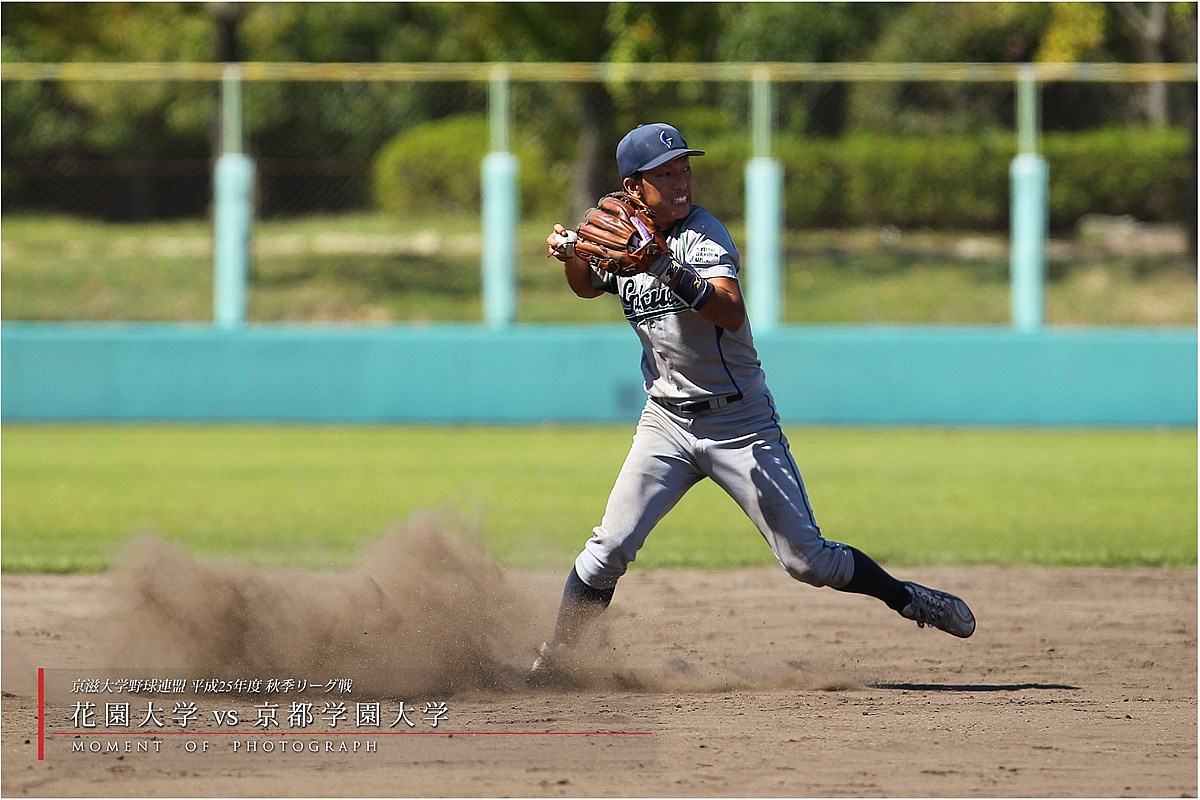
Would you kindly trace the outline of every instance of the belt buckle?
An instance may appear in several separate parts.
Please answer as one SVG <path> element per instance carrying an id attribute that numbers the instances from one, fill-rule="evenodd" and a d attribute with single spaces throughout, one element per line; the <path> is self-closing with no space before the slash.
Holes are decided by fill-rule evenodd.
<path id="1" fill-rule="evenodd" d="M 707 403 L 706 408 L 713 410 L 724 408 L 735 402 L 742 400 L 743 396 L 740 391 L 733 394 L 711 398 Z"/>
<path id="2" fill-rule="evenodd" d="M 653 398 L 660 404 L 679 413 L 690 414 L 724 408 L 732 403 L 743 399 L 742 394 L 738 392 L 731 395 L 713 397 L 701 400 L 686 401 L 678 404 L 657 398 Z"/>

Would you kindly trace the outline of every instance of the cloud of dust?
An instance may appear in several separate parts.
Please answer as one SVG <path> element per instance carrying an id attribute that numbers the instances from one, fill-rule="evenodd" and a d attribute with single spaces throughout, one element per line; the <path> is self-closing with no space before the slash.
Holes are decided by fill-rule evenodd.
<path id="1" fill-rule="evenodd" d="M 862 684 L 848 675 L 815 669 L 798 661 L 747 657 L 732 665 L 719 665 L 692 661 L 676 656 L 650 666 L 631 667 L 625 661 L 625 648 L 615 640 L 623 634 L 617 625 L 598 627 L 578 651 L 560 656 L 564 673 L 563 688 L 582 690 L 601 690 L 672 694 L 702 694 L 772 690 L 817 691 L 840 691 L 863 688 Z M 651 616 L 643 614 L 639 624 L 667 628 Z"/>
<path id="2" fill-rule="evenodd" d="M 515 685 L 530 661 L 531 646 L 539 632 L 530 630 L 529 604 L 467 532 L 448 533 L 433 516 L 416 516 L 406 524 L 397 526 L 365 552 L 354 567 L 338 572 L 257 569 L 239 562 L 198 560 L 179 546 L 146 536 L 133 541 L 117 564 L 115 627 L 110 631 L 114 665 L 140 670 L 158 668 L 180 671 L 191 677 L 233 680 L 243 678 L 352 679 L 354 695 L 392 696 L 451 693 L 468 689 L 501 689 Z"/>
<path id="3" fill-rule="evenodd" d="M 304 679 L 310 683 L 351 678 L 355 697 L 446 696 L 462 692 L 503 693 L 526 690 L 525 676 L 536 646 L 549 632 L 540 610 L 559 596 L 534 596 L 536 589 L 504 574 L 465 526 L 422 514 L 394 527 L 345 571 L 261 570 L 235 560 L 198 560 L 180 546 L 147 536 L 132 541 L 118 561 L 109 635 L 112 669 L 204 679 Z M 559 655 L 560 689 L 665 693 L 697 693 L 763 689 L 840 690 L 858 685 L 844 677 L 817 674 L 796 664 L 738 662 L 732 669 L 692 664 L 676 658 L 648 668 L 628 666 L 624 630 L 605 614 L 571 652 Z M 637 625 L 661 626 L 643 613 Z"/>

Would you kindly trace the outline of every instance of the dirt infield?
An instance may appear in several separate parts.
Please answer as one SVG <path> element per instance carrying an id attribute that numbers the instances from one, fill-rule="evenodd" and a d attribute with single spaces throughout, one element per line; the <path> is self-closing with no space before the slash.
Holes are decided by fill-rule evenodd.
<path id="1" fill-rule="evenodd" d="M 580 668 L 575 689 L 526 689 L 504 665 L 528 661 L 533 644 L 551 623 L 562 576 L 500 571 L 474 555 L 429 539 L 378 550 L 358 569 L 337 576 L 267 573 L 236 565 L 199 564 L 173 549 L 152 544 L 111 574 L 75 576 L 3 575 L 3 795 L 48 796 L 1197 796 L 1197 570 L 934 568 L 904 570 L 903 576 L 956 590 L 971 602 L 980 622 L 976 636 L 964 642 L 901 620 L 873 600 L 798 585 L 778 569 L 633 572 L 621 585 L 594 660 Z M 150 676 L 185 677 L 189 692 L 175 695 L 94 691 L 102 677 L 110 690 Z M 38 761 L 37 668 L 45 684 L 44 760 Z M 233 680 L 298 679 L 269 696 Z M 287 716 L 294 703 L 313 703 L 314 722 Z M 279 704 L 277 728 L 258 725 L 270 703 Z M 105 714 L 128 701 L 129 721 Z M 91 728 L 77 712 L 95 702 Z M 349 706 L 348 718 L 334 719 L 338 702 Z M 377 701 L 382 719 L 371 725 L 370 710 Z M 188 703 L 198 714 L 180 723 Z"/>

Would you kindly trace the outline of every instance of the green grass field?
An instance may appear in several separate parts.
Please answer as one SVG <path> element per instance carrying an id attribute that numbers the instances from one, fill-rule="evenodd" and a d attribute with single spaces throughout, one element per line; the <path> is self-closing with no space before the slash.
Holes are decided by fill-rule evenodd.
<path id="1" fill-rule="evenodd" d="M 599 517 L 632 435 L 632 426 L 562 427 L 392 427 L 7 425 L 2 429 L 3 529 L 2 566 L 5 571 L 89 571 L 107 568 L 130 537 L 145 533 L 177 541 L 203 557 L 230 556 L 263 565 L 342 566 L 394 524 L 424 510 L 478 530 L 491 554 L 503 565 L 566 569 Z M 792 428 L 787 431 L 825 535 L 859 546 L 887 564 L 1195 565 L 1197 540 L 1197 439 L 1195 430 L 1037 430 Z M 771 552 L 737 507 L 708 481 L 695 488 L 650 538 L 635 568 L 682 566 L 713 568 L 772 563 Z"/>
<path id="2" fill-rule="evenodd" d="M 418 510 L 457 515 L 478 528 L 491 553 L 504 564 L 563 568 L 596 524 L 631 437 L 632 426 L 506 428 L 167 426 L 9 426 L 3 428 L 3 570 L 64 571 L 105 569 L 128 538 L 144 532 L 179 541 L 200 554 L 315 567 L 349 563 L 359 548 Z M 800 428 L 789 433 L 825 535 L 859 545 L 888 563 L 1194 564 L 1196 560 L 1196 431 L 886 430 Z M 478 220 L 475 216 L 404 223 L 376 213 L 258 223 L 249 317 L 255 321 L 390 323 L 480 319 Z M 208 321 L 212 299 L 210 223 L 200 220 L 118 226 L 66 218 L 6 217 L 3 230 L 2 315 L 4 320 L 117 320 Z M 869 231 L 787 233 L 785 319 L 792 322 L 1005 323 L 1010 312 L 1004 237 Z M 1121 255 L 1060 241 L 1050 251 L 1046 317 L 1051 324 L 1196 324 L 1196 264 L 1183 253 Z M 700 484 L 652 535 L 637 567 L 770 564 L 771 553 L 734 504 L 710 484 Z M 557 264 L 541 255 L 548 219 L 521 225 L 519 245 L 520 322 L 621 322 L 617 304 L 578 301 L 565 288 Z"/>

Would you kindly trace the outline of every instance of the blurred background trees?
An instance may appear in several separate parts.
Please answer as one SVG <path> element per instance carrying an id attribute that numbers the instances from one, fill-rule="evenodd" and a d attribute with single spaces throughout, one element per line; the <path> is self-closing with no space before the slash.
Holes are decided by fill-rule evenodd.
<path id="1" fill-rule="evenodd" d="M 852 62 L 1196 61 L 1196 3 L 1097 3 L 115 3 L 6 3 L 0 6 L 0 45 L 4 62 L 168 62 L 179 61 L 446 62 L 513 61 L 550 62 Z M 155 187 L 165 181 L 181 186 L 204 181 L 216 143 L 217 87 L 204 83 L 170 83 L 62 82 L 51 85 L 9 81 L 4 84 L 2 148 L 4 164 L 76 164 L 82 186 L 95 159 L 126 165 L 128 209 L 113 209 L 116 216 L 171 213 L 171 200 Z M 335 161 L 366 173 L 390 139 L 420 126 L 486 107 L 486 87 L 477 83 L 261 83 L 245 86 L 250 149 L 262 165 L 267 213 L 302 212 L 284 176 L 303 161 L 305 186 L 320 186 L 322 165 Z M 572 206 L 581 210 L 612 183 L 611 148 L 622 130 L 656 116 L 679 121 L 692 139 L 710 139 L 745 127 L 748 100 L 744 84 L 625 82 L 512 87 L 512 101 L 530 135 L 539 140 L 548 163 L 565 165 Z M 1012 132 L 1013 87 L 999 83 L 827 83 L 778 85 L 775 123 L 780 134 L 824 138 L 875 131 L 926 136 Z M 1075 84 L 1044 86 L 1042 127 L 1048 133 L 1111 126 L 1195 128 L 1195 85 Z M 327 211 L 370 204 L 369 189 L 332 178 L 316 194 Z M 6 174 L 5 194 L 19 199 L 24 183 Z"/>

